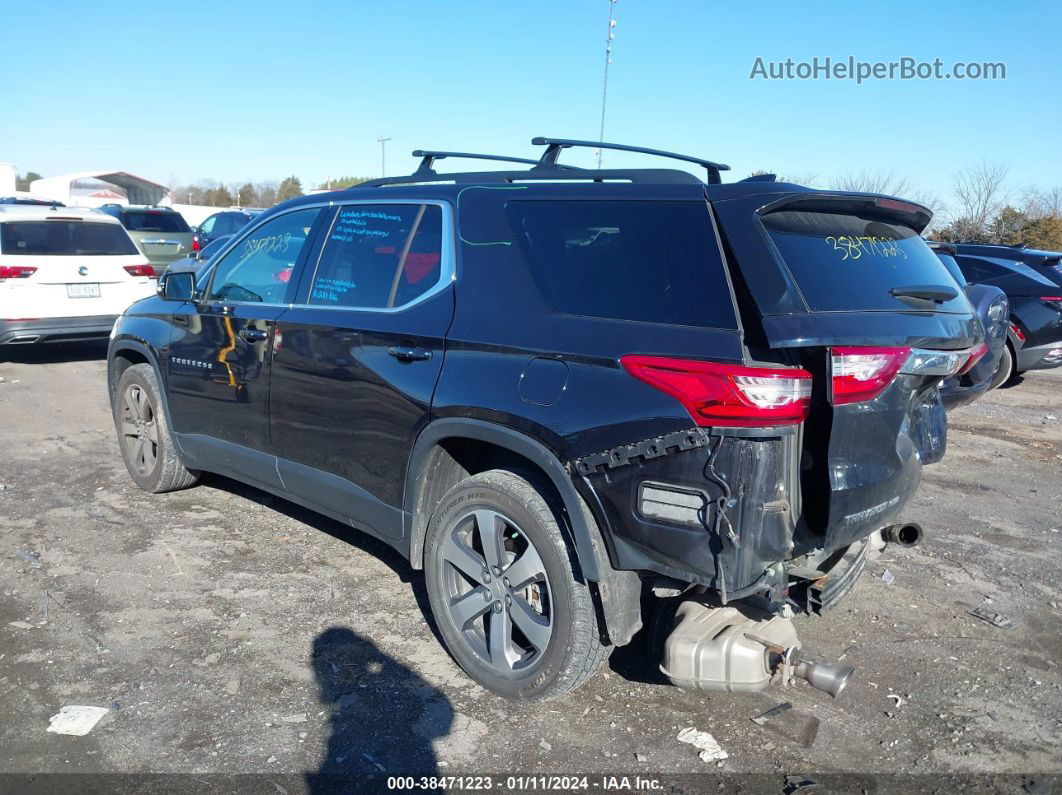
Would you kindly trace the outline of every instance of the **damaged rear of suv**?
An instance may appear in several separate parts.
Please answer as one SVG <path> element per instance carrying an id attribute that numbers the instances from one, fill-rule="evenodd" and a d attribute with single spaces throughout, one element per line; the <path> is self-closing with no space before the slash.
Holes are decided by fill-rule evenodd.
<path id="1" fill-rule="evenodd" d="M 112 335 L 109 373 L 117 428 L 128 437 L 126 462 L 140 486 L 157 492 L 191 485 L 200 469 L 234 476 L 365 529 L 395 547 L 426 573 L 429 600 L 442 638 L 458 663 L 482 685 L 508 697 L 536 701 L 561 695 L 591 676 L 613 647 L 629 643 L 644 623 L 645 594 L 670 595 L 651 632 L 672 682 L 701 689 L 758 690 L 775 678 L 799 676 L 836 695 L 851 672 L 802 656 L 792 617 L 828 610 L 854 585 L 868 557 L 919 485 L 921 468 L 944 455 L 947 423 L 938 384 L 974 364 L 984 348 L 980 323 L 948 272 L 919 236 L 931 214 L 918 205 L 884 196 L 825 192 L 760 179 L 722 185 L 720 163 L 648 149 L 557 139 L 534 139 L 546 152 L 528 170 L 438 174 L 432 164 L 457 153 L 427 151 L 417 173 L 279 205 L 239 234 L 193 285 L 189 274 L 167 274 L 159 297 L 129 308 Z M 677 169 L 582 170 L 557 163 L 572 146 L 615 148 L 689 161 L 707 169 L 705 181 Z M 188 346 L 189 329 L 219 319 L 219 332 Z M 245 288 L 240 271 L 256 269 L 258 281 Z"/>

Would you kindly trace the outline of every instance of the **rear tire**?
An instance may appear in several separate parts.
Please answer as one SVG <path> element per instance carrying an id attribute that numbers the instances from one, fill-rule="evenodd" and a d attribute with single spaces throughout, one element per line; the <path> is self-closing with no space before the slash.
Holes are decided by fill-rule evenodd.
<path id="1" fill-rule="evenodd" d="M 429 522 L 425 547 L 425 571 L 429 601 L 445 645 L 458 664 L 479 684 L 511 700 L 546 701 L 572 690 L 594 674 L 612 650 L 602 640 L 591 592 L 583 579 L 576 555 L 563 538 L 560 508 L 547 488 L 535 488 L 533 475 L 495 469 L 464 479 L 446 494 Z"/>
<path id="2" fill-rule="evenodd" d="M 197 483 L 200 474 L 183 466 L 176 452 L 169 431 L 154 368 L 150 364 L 143 363 L 130 366 L 124 371 L 119 379 L 112 407 L 112 412 L 123 460 L 131 477 L 138 487 L 151 493 L 162 493 L 187 488 Z"/>
<path id="3" fill-rule="evenodd" d="M 1016 376 L 1015 367 L 1015 359 L 1009 340 L 1004 346 L 999 367 L 990 384 L 989 390 L 993 390 L 1010 381 Z"/>

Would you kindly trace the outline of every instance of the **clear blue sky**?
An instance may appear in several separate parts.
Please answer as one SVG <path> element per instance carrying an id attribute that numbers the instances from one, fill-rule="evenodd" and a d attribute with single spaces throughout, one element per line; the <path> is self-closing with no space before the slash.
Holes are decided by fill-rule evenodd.
<path id="1" fill-rule="evenodd" d="M 0 159 L 46 175 L 86 169 L 119 168 L 164 182 L 215 178 L 228 183 L 299 175 L 308 187 L 330 176 L 379 173 L 379 136 L 388 135 L 388 173 L 411 170 L 410 149 L 428 147 L 525 154 L 533 134 L 594 139 L 598 134 L 607 0 L 516 2 L 222 2 L 147 3 L 7 2 L 1 7 L 7 54 L 0 76 Z M 1062 185 L 1062 6 L 1055 0 L 1008 3 L 953 0 L 877 3 L 760 0 L 740 3 L 618 0 L 605 139 L 689 152 L 731 163 L 735 179 L 757 169 L 827 176 L 867 169 L 899 172 L 921 187 L 945 196 L 956 171 L 983 158 L 1009 166 L 1011 185 Z M 807 60 L 814 56 L 868 60 L 1004 61 L 1009 75 L 1005 81 L 769 82 L 748 79 L 755 58 Z M 630 157 L 610 155 L 605 165 L 632 165 Z"/>

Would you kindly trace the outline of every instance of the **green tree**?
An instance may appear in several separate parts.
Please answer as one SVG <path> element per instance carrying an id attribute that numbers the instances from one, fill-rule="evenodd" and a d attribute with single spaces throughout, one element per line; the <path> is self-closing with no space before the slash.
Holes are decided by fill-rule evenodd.
<path id="1" fill-rule="evenodd" d="M 222 207 L 228 207 L 233 205 L 234 201 L 232 194 L 223 186 L 219 186 L 209 190 L 205 193 L 203 201 L 206 205 Z"/>
<path id="2" fill-rule="evenodd" d="M 30 184 L 34 181 L 42 178 L 40 174 L 36 172 L 30 171 L 24 175 L 16 177 L 16 190 L 21 191 L 30 191 Z"/>
<path id="3" fill-rule="evenodd" d="M 276 200 L 278 203 L 303 195 L 303 191 L 301 182 L 298 177 L 293 175 L 283 180 L 280 184 L 277 194 Z"/>
<path id="4" fill-rule="evenodd" d="M 1021 242 L 1032 248 L 1044 249 L 1052 251 L 1062 251 L 1062 217 L 1050 216 L 1043 217 L 1026 220 L 1015 236 L 1015 242 Z"/>
<path id="5" fill-rule="evenodd" d="M 318 188 L 323 189 L 331 189 L 331 190 L 348 188 L 365 182 L 373 178 L 367 177 L 343 176 L 343 177 L 329 179 L 319 185 Z"/>
<path id="6" fill-rule="evenodd" d="M 240 187 L 238 193 L 238 204 L 243 207 L 253 206 L 257 206 L 258 197 L 257 192 L 253 184 L 247 182 Z"/>

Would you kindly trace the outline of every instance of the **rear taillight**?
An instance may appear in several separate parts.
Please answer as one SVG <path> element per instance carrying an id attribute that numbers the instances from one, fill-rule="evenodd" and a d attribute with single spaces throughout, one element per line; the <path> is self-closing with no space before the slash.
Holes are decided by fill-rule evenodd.
<path id="1" fill-rule="evenodd" d="M 1024 343 L 1026 339 L 1024 334 L 1017 325 L 1012 323 L 1010 326 L 1011 331 L 1020 342 Z"/>
<path id="2" fill-rule="evenodd" d="M 37 268 L 32 266 L 14 265 L 16 266 L 0 266 L 0 281 L 11 279 L 27 278 L 36 272 Z"/>
<path id="3" fill-rule="evenodd" d="M 963 375 L 969 372 L 989 351 L 989 347 L 987 342 L 981 342 L 970 351 L 966 362 L 956 374 Z"/>
<path id="4" fill-rule="evenodd" d="M 892 381 L 906 361 L 911 351 L 909 347 L 834 347 L 832 351 L 832 374 L 833 404 L 840 405 L 872 400 L 882 393 Z"/>
<path id="5" fill-rule="evenodd" d="M 194 235 L 192 241 L 192 252 L 199 251 L 201 247 L 200 241 L 198 235 Z"/>
<path id="6" fill-rule="evenodd" d="M 124 266 L 124 270 L 131 275 L 137 277 L 143 277 L 156 278 L 157 274 L 152 266 L 148 264 L 139 264 L 135 265 Z"/>
<path id="7" fill-rule="evenodd" d="M 810 404 L 812 381 L 810 373 L 800 369 L 752 367 L 654 356 L 629 355 L 621 357 L 620 362 L 628 373 L 639 380 L 677 399 L 699 426 L 763 427 L 798 424 L 806 418 Z"/>

